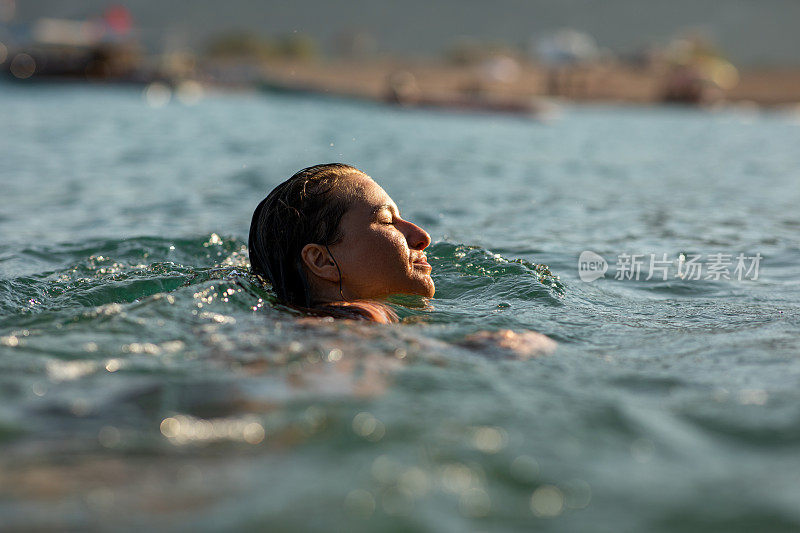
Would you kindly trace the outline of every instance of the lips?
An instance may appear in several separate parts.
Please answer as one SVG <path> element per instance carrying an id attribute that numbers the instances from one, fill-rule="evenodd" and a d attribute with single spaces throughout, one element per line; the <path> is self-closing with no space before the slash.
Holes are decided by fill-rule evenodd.
<path id="1" fill-rule="evenodd" d="M 428 262 L 426 256 L 423 254 L 418 256 L 413 259 L 412 264 L 416 267 L 418 267 L 429 270 L 432 270 L 432 268 Z"/>

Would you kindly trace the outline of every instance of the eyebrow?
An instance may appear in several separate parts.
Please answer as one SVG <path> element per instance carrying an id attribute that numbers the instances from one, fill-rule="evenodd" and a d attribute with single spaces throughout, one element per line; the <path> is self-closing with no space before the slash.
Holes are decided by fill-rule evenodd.
<path id="1" fill-rule="evenodd" d="M 388 204 L 383 204 L 376 207 L 372 210 L 372 215 L 379 213 L 381 210 L 386 209 L 390 211 L 394 214 L 395 210 L 392 205 Z M 396 212 L 399 214 L 399 211 Z"/>

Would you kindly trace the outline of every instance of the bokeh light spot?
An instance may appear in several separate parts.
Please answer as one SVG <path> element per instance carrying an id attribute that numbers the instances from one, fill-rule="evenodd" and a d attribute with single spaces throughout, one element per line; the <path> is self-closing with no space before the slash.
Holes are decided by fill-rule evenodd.
<path id="1" fill-rule="evenodd" d="M 539 517 L 550 518 L 558 516 L 563 512 L 565 501 L 564 495 L 560 489 L 553 485 L 544 485 L 535 490 L 531 498 L 531 502 L 530 506 L 533 513 Z"/>
<path id="2" fill-rule="evenodd" d="M 35 73 L 36 67 L 36 62 L 33 57 L 25 53 L 20 53 L 15 55 L 11 62 L 9 69 L 12 75 L 19 79 L 26 79 L 31 77 Z"/>
<path id="3" fill-rule="evenodd" d="M 347 494 L 344 504 L 346 511 L 350 514 L 362 518 L 367 518 L 372 515 L 375 509 L 375 499 L 371 493 L 362 489 L 355 489 Z"/>

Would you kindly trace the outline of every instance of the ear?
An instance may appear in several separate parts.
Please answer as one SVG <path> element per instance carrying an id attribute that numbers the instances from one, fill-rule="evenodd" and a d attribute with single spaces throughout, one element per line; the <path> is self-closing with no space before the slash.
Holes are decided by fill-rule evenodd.
<path id="1" fill-rule="evenodd" d="M 324 246 L 316 244 L 307 244 L 302 249 L 300 255 L 303 263 L 310 272 L 317 277 L 335 283 L 339 283 L 339 272 L 333 259 Z"/>

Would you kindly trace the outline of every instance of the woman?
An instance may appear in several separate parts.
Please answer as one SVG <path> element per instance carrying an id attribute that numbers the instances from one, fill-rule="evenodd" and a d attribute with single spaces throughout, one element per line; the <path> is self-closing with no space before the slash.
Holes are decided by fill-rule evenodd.
<path id="1" fill-rule="evenodd" d="M 430 237 L 422 228 L 401 218 L 396 205 L 381 187 L 363 172 L 349 165 L 335 163 L 312 166 L 298 172 L 274 189 L 255 209 L 250 229 L 249 252 L 252 270 L 269 281 L 279 299 L 288 305 L 321 314 L 386 322 L 396 321 L 397 317 L 389 308 L 378 301 L 392 294 L 413 294 L 432 298 L 435 288 L 424 250 L 430 243 Z"/>
<path id="2" fill-rule="evenodd" d="M 397 322 L 397 314 L 379 301 L 392 294 L 412 294 L 433 298 L 434 286 L 425 250 L 432 240 L 425 230 L 401 217 L 396 205 L 385 191 L 367 175 L 356 168 L 338 162 L 305 168 L 275 188 L 257 207 L 250 225 L 249 253 L 253 271 L 270 282 L 279 299 L 290 306 L 316 314 L 370 320 L 377 322 Z M 496 353 L 498 348 L 517 357 L 527 357 L 550 352 L 557 346 L 553 340 L 536 332 L 482 331 L 469 336 L 460 344 L 475 349 Z"/>
<path id="3" fill-rule="evenodd" d="M 367 320 L 384 323 L 397 322 L 397 315 L 379 301 L 392 294 L 411 294 L 432 298 L 435 289 L 425 251 L 432 240 L 422 228 L 402 218 L 396 205 L 383 189 L 363 172 L 349 165 L 336 163 L 312 166 L 298 172 L 274 189 L 256 208 L 251 224 L 249 239 L 249 254 L 253 271 L 270 282 L 278 298 L 286 304 L 315 314 Z M 523 358 L 553 351 L 556 343 L 537 332 L 501 330 L 492 332 L 482 331 L 466 337 L 460 344 L 473 349 L 495 353 L 499 350 Z"/>

